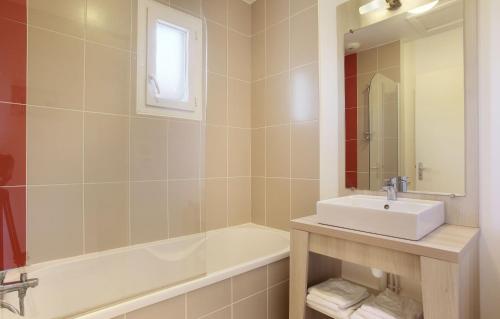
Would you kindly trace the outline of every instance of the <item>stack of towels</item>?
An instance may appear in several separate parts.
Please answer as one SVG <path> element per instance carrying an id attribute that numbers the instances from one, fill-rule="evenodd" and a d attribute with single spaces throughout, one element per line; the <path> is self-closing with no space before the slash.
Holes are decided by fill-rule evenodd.
<path id="1" fill-rule="evenodd" d="M 422 305 L 410 298 L 398 295 L 387 289 L 386 290 L 373 299 L 366 302 L 349 317 L 352 319 L 420 319 L 423 315 Z"/>
<path id="2" fill-rule="evenodd" d="M 354 311 L 360 307 L 363 303 L 369 299 L 370 295 L 366 288 L 338 278 L 333 278 L 314 286 L 308 288 L 307 303 L 308 306 L 331 317 L 338 319 L 346 319 L 350 318 Z"/>

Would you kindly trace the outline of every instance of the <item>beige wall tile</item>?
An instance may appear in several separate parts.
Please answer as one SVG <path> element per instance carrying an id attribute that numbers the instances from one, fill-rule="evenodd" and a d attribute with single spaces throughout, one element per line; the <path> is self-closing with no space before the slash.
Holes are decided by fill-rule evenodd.
<path id="1" fill-rule="evenodd" d="M 233 309 L 233 319 L 245 319 L 266 318 L 267 304 L 267 292 L 265 291 L 250 297 L 242 300 L 234 304 Z"/>
<path id="2" fill-rule="evenodd" d="M 266 130 L 266 174 L 270 177 L 290 177 L 290 125 L 283 125 L 279 126 L 268 127 Z"/>
<path id="3" fill-rule="evenodd" d="M 41 27 L 59 32 L 73 35 L 79 37 L 83 37 L 84 31 L 85 0 L 30 0 L 28 7 L 28 24 Z"/>
<path id="4" fill-rule="evenodd" d="M 290 107 L 289 84 L 289 72 L 270 77 L 266 79 L 265 98 L 266 124 L 270 125 L 285 124 L 290 122 Z"/>
<path id="5" fill-rule="evenodd" d="M 88 40 L 123 49 L 130 49 L 131 11 L 131 1 L 115 0 L 87 0 L 86 21 L 86 36 Z"/>
<path id="6" fill-rule="evenodd" d="M 200 123 L 192 121 L 182 121 L 175 120 L 169 121 L 168 130 L 168 176 L 170 179 L 189 178 L 197 178 L 199 175 L 201 155 L 200 148 L 201 148 L 200 137 Z"/>
<path id="7" fill-rule="evenodd" d="M 227 127 L 223 126 L 212 126 L 208 125 L 206 129 L 206 176 L 210 178 L 213 177 L 227 177 L 227 155 L 228 135 L 228 131 Z"/>
<path id="8" fill-rule="evenodd" d="M 246 35 L 251 35 L 251 6 L 245 2 L 240 0 L 228 0 L 228 23 L 229 27 Z"/>
<path id="9" fill-rule="evenodd" d="M 227 308 L 223 308 L 223 309 L 202 317 L 204 319 L 231 319 L 232 314 L 231 313 L 231 307 L 225 307 Z"/>
<path id="10" fill-rule="evenodd" d="M 251 177 L 243 177 L 241 178 L 230 178 L 228 186 L 229 188 L 229 208 L 228 215 L 229 225 L 237 225 L 245 223 L 251 222 Z"/>
<path id="11" fill-rule="evenodd" d="M 265 154 L 266 132 L 264 127 L 259 129 L 252 129 L 252 135 L 251 156 L 252 176 L 261 176 L 261 177 L 265 176 L 266 152 Z"/>
<path id="12" fill-rule="evenodd" d="M 196 233 L 200 231 L 200 191 L 199 182 L 196 180 L 185 180 L 181 181 L 169 181 L 168 186 L 168 197 L 169 237 L 176 237 Z"/>
<path id="13" fill-rule="evenodd" d="M 266 80 L 261 80 L 256 82 L 252 83 L 251 108 L 251 114 L 252 126 L 253 128 L 262 127 L 265 125 L 266 121 L 265 95 L 265 86 Z"/>
<path id="14" fill-rule="evenodd" d="M 247 272 L 237 276 L 233 277 L 233 302 L 249 296 L 256 293 L 266 289 L 267 287 L 267 268 L 268 267 L 264 266 L 248 272 Z M 256 318 L 262 318 L 260 317 L 253 317 Z"/>
<path id="15" fill-rule="evenodd" d="M 287 18 L 289 14 L 289 0 L 266 0 L 266 20 L 267 26 L 271 26 Z"/>
<path id="16" fill-rule="evenodd" d="M 225 125 L 227 122 L 227 101 L 228 97 L 227 90 L 227 79 L 226 77 L 211 73 L 208 73 L 207 94 L 207 123 L 217 125 Z"/>
<path id="17" fill-rule="evenodd" d="M 83 113 L 65 110 L 34 107 L 27 107 L 27 164 L 28 184 L 32 185 L 37 184 L 60 184 L 77 183 L 83 181 L 83 162 L 82 158 L 83 144 Z"/>
<path id="18" fill-rule="evenodd" d="M 252 3 L 251 8 L 252 11 L 251 14 L 252 23 L 251 21 L 252 34 L 256 34 L 256 33 L 264 30 L 265 28 L 265 22 L 266 18 L 265 14 L 266 6 L 266 0 L 256 0 L 256 1 Z"/>
<path id="19" fill-rule="evenodd" d="M 284 281 L 289 279 L 289 274 L 290 262 L 289 258 L 286 258 L 281 260 L 274 263 L 268 265 L 268 283 L 269 287 L 273 286 Z"/>
<path id="20" fill-rule="evenodd" d="M 390 67 L 385 69 L 380 70 L 379 72 L 389 78 L 396 82 L 400 82 L 400 78 L 401 76 L 400 71 L 400 67 L 398 66 L 394 67 Z"/>
<path id="21" fill-rule="evenodd" d="M 266 225 L 266 210 L 265 212 L 266 206 L 266 179 L 263 177 L 252 177 L 251 193 L 252 209 L 252 222 L 257 224 Z"/>
<path id="22" fill-rule="evenodd" d="M 252 43 L 251 47 L 252 53 L 252 79 L 253 81 L 264 78 L 266 71 L 265 58 L 266 60 L 265 34 L 264 32 L 260 32 L 252 37 Z"/>
<path id="23" fill-rule="evenodd" d="M 167 121 L 163 119 L 133 118 L 131 120 L 130 144 L 131 162 L 131 179 L 143 181 L 146 180 L 155 180 L 166 179 L 167 175 Z"/>
<path id="24" fill-rule="evenodd" d="M 357 168 L 358 172 L 369 172 L 370 146 L 369 142 L 366 141 L 362 139 L 361 140 L 357 140 Z"/>
<path id="25" fill-rule="evenodd" d="M 377 70 L 377 49 L 375 48 L 363 51 L 357 53 L 357 70 L 358 74 L 362 73 L 373 72 Z"/>
<path id="26" fill-rule="evenodd" d="M 400 41 L 395 42 L 391 43 L 378 48 L 378 68 L 383 69 L 391 67 L 400 67 Z"/>
<path id="27" fill-rule="evenodd" d="M 63 186 L 45 186 L 29 187 L 27 191 L 28 209 L 28 244 L 29 264 L 78 255 L 83 253 L 83 191 L 81 185 L 65 185 Z"/>
<path id="28" fill-rule="evenodd" d="M 289 286 L 288 281 L 284 283 L 276 286 L 269 289 L 268 319 L 284 319 L 288 318 L 289 300 Z"/>
<path id="29" fill-rule="evenodd" d="M 212 22 L 208 21 L 207 23 L 208 37 L 208 70 L 220 74 L 226 74 L 227 72 L 227 30 L 226 28 Z"/>
<path id="30" fill-rule="evenodd" d="M 146 182 L 131 182 L 130 207 L 130 220 L 131 244 L 144 243 L 164 239 L 168 237 L 167 206 L 167 182 L 157 181 Z"/>
<path id="31" fill-rule="evenodd" d="M 302 122 L 300 123 L 296 123 L 292 125 L 291 148 L 291 176 L 295 178 L 319 178 L 319 131 L 318 122 Z"/>
<path id="32" fill-rule="evenodd" d="M 290 13 L 293 15 L 300 11 L 305 9 L 309 7 L 317 4 L 317 0 L 290 0 Z M 317 6 L 316 9 L 317 11 Z"/>
<path id="33" fill-rule="evenodd" d="M 266 30 L 266 63 L 267 75 L 273 75 L 288 70 L 289 66 L 289 23 L 288 20 L 271 27 Z M 268 1 L 267 3 L 279 2 L 280 0 L 275 1 Z"/>
<path id="34" fill-rule="evenodd" d="M 219 179 L 209 179 L 204 181 L 204 202 L 206 230 L 211 230 L 226 227 L 228 219 L 227 210 L 228 212 L 228 204 L 227 200 L 228 196 L 228 180 L 224 177 Z"/>
<path id="35" fill-rule="evenodd" d="M 251 83 L 249 82 L 232 79 L 229 79 L 229 85 L 228 87 L 229 91 L 228 102 L 229 106 L 228 111 L 228 115 L 229 125 L 234 127 L 247 128 L 251 128 Z M 240 1 L 242 0 L 235 0 Z"/>
<path id="36" fill-rule="evenodd" d="M 224 25 L 226 25 L 227 21 L 227 0 L 202 0 L 202 5 L 204 16 L 208 19 Z"/>
<path id="37" fill-rule="evenodd" d="M 292 18 L 290 27 L 291 41 L 290 45 L 291 45 L 290 53 L 291 57 L 291 67 L 295 67 L 309 63 L 318 60 L 318 11 L 316 7 L 313 7 L 300 13 Z"/>
<path id="38" fill-rule="evenodd" d="M 230 304 L 231 300 L 231 280 L 228 279 L 217 283 L 194 291 L 187 294 L 187 319 L 196 319 L 204 315 L 212 312 L 225 306 Z"/>
<path id="39" fill-rule="evenodd" d="M 266 196 L 267 226 L 278 228 L 285 230 L 289 230 L 290 210 L 290 180 L 281 178 L 268 178 L 266 181 Z"/>
<path id="40" fill-rule="evenodd" d="M 85 246 L 86 252 L 101 251 L 128 245 L 129 225 L 128 219 L 129 211 L 129 182 L 124 183 L 85 184 L 84 204 Z"/>
<path id="41" fill-rule="evenodd" d="M 229 177 L 251 176 L 251 129 L 229 128 L 229 160 L 228 167 Z"/>
<path id="42" fill-rule="evenodd" d="M 230 30 L 228 34 L 228 72 L 229 76 L 242 80 L 251 81 L 251 37 L 242 35 Z"/>
<path id="43" fill-rule="evenodd" d="M 199 17 L 201 12 L 201 0 L 170 0 L 170 4 L 174 7 L 185 10 L 189 13 Z"/>
<path id="44" fill-rule="evenodd" d="M 85 148 L 84 152 L 85 182 L 96 182 L 127 181 L 129 177 L 129 119 L 124 117 L 119 116 L 85 113 L 85 125 L 84 140 Z"/>
<path id="45" fill-rule="evenodd" d="M 86 43 L 86 57 L 85 66 L 86 70 L 85 83 L 85 109 L 91 111 L 118 114 L 128 114 L 129 110 L 130 86 L 130 53 L 125 51 L 115 49 L 96 44 Z"/>
<path id="46" fill-rule="evenodd" d="M 32 27 L 28 27 L 28 50 L 27 97 L 27 104 L 76 109 L 81 109 L 83 105 L 84 54 L 83 41 L 78 39 L 39 29 Z"/>
<path id="47" fill-rule="evenodd" d="M 185 318 L 185 295 L 181 295 L 164 301 L 126 314 L 126 319 L 153 319 L 176 318 Z"/>
<path id="48" fill-rule="evenodd" d="M 291 73 L 290 92 L 290 104 L 291 108 L 290 112 L 292 121 L 302 121 L 317 120 L 319 117 L 319 78 L 318 65 L 314 63 L 293 70 Z"/>
<path id="49" fill-rule="evenodd" d="M 319 180 L 302 180 L 292 179 L 291 184 L 291 218 L 294 219 L 315 214 L 316 212 L 316 203 L 319 199 Z"/>

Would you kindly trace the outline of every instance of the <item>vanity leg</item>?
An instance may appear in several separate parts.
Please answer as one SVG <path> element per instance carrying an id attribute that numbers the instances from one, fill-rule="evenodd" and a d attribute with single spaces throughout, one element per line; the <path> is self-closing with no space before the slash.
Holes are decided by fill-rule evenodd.
<path id="1" fill-rule="evenodd" d="M 290 264 L 290 306 L 289 319 L 304 319 L 305 317 L 306 298 L 308 277 L 309 237 L 309 233 L 303 231 L 291 229 Z"/>
<path id="2" fill-rule="evenodd" d="M 422 289 L 424 316 L 425 319 L 441 319 L 445 318 L 452 319 L 459 319 L 460 306 L 459 293 L 459 265 L 457 264 L 426 257 L 420 257 L 421 265 Z"/>

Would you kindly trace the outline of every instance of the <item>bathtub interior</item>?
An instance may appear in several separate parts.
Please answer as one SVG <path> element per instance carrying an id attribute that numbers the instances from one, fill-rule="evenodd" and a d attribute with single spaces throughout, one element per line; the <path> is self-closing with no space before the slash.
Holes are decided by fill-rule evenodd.
<path id="1" fill-rule="evenodd" d="M 35 289 L 29 289 L 26 301 L 26 307 L 28 314 L 28 318 L 38 319 L 59 318 L 66 318 L 143 294 L 152 291 L 177 284 L 206 274 L 206 233 L 201 233 L 193 235 L 126 248 L 34 265 L 25 270 L 33 277 L 39 278 L 41 284 Z M 16 296 L 7 296 L 10 302 L 16 303 Z"/>
<path id="2" fill-rule="evenodd" d="M 77 317 L 81 314 L 89 312 L 164 289 L 172 289 L 177 285 L 213 275 L 218 276 L 229 270 L 233 276 L 238 271 L 246 271 L 264 264 L 269 258 L 289 251 L 289 236 L 286 232 L 252 224 L 246 224 L 198 234 L 192 235 L 98 253 L 33 265 L 24 269 L 32 276 L 40 279 L 40 285 L 35 289 L 29 290 L 26 299 L 27 318 L 40 319 Z M 0 318 L 17 318 L 2 309 Z M 16 296 L 7 296 L 6 301 L 16 303 Z M 17 276 L 13 272 L 9 276 Z"/>

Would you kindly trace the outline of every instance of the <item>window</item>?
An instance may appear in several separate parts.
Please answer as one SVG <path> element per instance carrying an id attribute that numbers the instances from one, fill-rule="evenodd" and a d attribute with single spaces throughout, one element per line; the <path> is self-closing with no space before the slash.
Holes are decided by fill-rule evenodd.
<path id="1" fill-rule="evenodd" d="M 202 70 L 202 24 L 200 19 L 166 6 L 153 0 L 139 0 L 138 10 L 137 71 L 137 101 L 136 110 L 138 114 L 144 114 L 201 120 L 202 114 L 202 85 L 203 81 Z"/>

